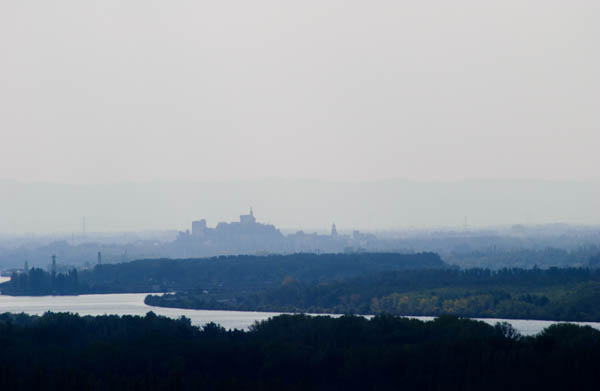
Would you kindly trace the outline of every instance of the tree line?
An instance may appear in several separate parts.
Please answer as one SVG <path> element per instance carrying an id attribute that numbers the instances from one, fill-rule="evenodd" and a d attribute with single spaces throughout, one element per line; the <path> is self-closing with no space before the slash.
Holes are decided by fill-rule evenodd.
<path id="1" fill-rule="evenodd" d="M 487 269 L 469 269 L 465 270 L 447 269 L 410 270 L 368 274 L 342 280 L 318 281 L 301 281 L 288 276 L 275 288 L 233 294 L 215 293 L 199 288 L 160 296 L 150 295 L 145 300 L 146 304 L 166 307 L 287 312 L 376 314 L 389 313 L 400 315 L 413 315 L 436 316 L 447 314 L 469 317 L 480 317 L 580 321 L 600 321 L 600 270 L 583 268 L 519 269 L 514 268 L 494 271 Z"/>
<path id="2" fill-rule="evenodd" d="M 299 253 L 297 254 L 257 256 L 244 255 L 194 259 L 149 259 L 117 264 L 108 264 L 98 265 L 92 269 L 80 271 L 75 284 L 70 284 L 68 289 L 63 289 L 54 283 L 56 278 L 63 278 L 41 269 L 33 269 L 27 273 L 20 274 L 14 273 L 10 281 L 0 286 L 2 294 L 21 295 L 77 294 L 90 293 L 142 293 L 192 289 L 199 287 L 206 290 L 228 292 L 239 292 L 276 287 L 284 277 L 289 276 L 305 281 L 311 281 L 343 279 L 371 272 L 431 268 L 443 268 L 448 267 L 437 254 L 431 253 L 403 254 L 391 253 L 322 254 Z"/>
<path id="3" fill-rule="evenodd" d="M 464 243 L 466 249 L 460 249 L 460 245 L 457 245 L 458 249 L 443 252 L 443 257 L 446 262 L 464 268 L 489 268 L 493 269 L 512 268 L 530 268 L 537 267 L 541 268 L 560 267 L 598 267 L 596 260 L 600 255 L 600 248 L 594 245 L 582 246 L 570 250 L 559 248 L 548 247 L 540 249 L 538 248 L 522 248 L 523 244 L 519 247 L 515 248 L 505 248 L 492 245 L 486 248 L 470 249 L 468 245 Z"/>
<path id="4" fill-rule="evenodd" d="M 401 389 L 454 390 L 589 389 L 600 383 L 597 365 L 600 360 L 600 332 L 591 328 L 567 324 L 556 324 L 534 337 L 522 337 L 506 324 L 488 325 L 484 323 L 445 315 L 428 323 L 384 314 L 369 320 L 362 317 L 346 316 L 339 318 L 283 315 L 256 324 L 248 331 L 226 330 L 214 323 L 195 328 L 188 319 L 173 320 L 149 313 L 145 316 L 101 316 L 95 317 L 48 313 L 42 316 L 0 314 L 0 388 L 8 390 L 44 389 L 49 390 L 228 390 L 394 390 Z"/>
<path id="5" fill-rule="evenodd" d="M 0 285 L 0 290 L 3 294 L 40 296 L 41 295 L 72 295 L 81 293 L 82 288 L 78 277 L 78 272 L 75 268 L 65 273 L 48 272 L 38 268 L 32 268 L 22 273 L 13 273 L 9 282 Z"/>

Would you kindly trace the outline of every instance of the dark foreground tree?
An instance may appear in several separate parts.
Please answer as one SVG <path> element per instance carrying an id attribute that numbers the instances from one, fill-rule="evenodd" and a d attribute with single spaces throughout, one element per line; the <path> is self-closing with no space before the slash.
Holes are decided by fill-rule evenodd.
<path id="1" fill-rule="evenodd" d="M 593 389 L 600 381 L 600 332 L 591 328 L 564 324 L 552 326 L 536 337 L 521 337 L 506 325 L 490 326 L 484 323 L 447 316 L 428 322 L 383 315 L 370 319 L 348 316 L 338 318 L 283 315 L 255 325 L 249 332 L 227 331 L 213 323 L 197 329 L 186 319 L 172 320 L 149 313 L 146 317 L 118 316 L 80 317 L 73 314 L 48 314 L 41 317 L 0 314 L 0 389 L 7 390 L 183 390 L 445 390 Z"/>

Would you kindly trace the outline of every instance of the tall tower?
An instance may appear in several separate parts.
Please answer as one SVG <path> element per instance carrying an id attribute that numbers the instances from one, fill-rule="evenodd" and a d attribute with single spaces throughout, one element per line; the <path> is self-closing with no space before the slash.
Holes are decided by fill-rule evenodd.
<path id="1" fill-rule="evenodd" d="M 101 265 L 102 263 L 101 252 L 98 252 L 97 257 L 97 261 L 98 265 Z"/>
<path id="2" fill-rule="evenodd" d="M 256 222 L 256 220 L 253 214 L 253 210 L 251 206 L 250 211 L 250 213 L 246 215 L 240 215 L 240 223 L 245 224 L 255 224 Z"/>
<path id="3" fill-rule="evenodd" d="M 52 255 L 52 266 L 51 271 L 54 275 L 56 272 L 56 255 Z"/>
<path id="4" fill-rule="evenodd" d="M 334 222 L 331 229 L 331 236 L 333 237 L 337 237 L 338 235 L 336 227 L 336 225 Z"/>
<path id="5" fill-rule="evenodd" d="M 28 261 L 26 260 L 24 264 L 24 272 L 26 273 L 30 272 L 29 271 Z"/>

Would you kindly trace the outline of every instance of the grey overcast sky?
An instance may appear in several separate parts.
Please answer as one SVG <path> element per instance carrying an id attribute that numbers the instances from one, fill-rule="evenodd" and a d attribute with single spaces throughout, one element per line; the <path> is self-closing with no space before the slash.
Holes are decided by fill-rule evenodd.
<path id="1" fill-rule="evenodd" d="M 521 178 L 586 180 L 600 178 L 600 2 L 596 0 L 408 1 L 286 1 L 18 0 L 0 1 L 0 178 L 80 184 L 132 181 L 250 180 L 264 178 L 343 180 L 375 180 L 398 177 L 412 180 L 515 179 Z"/>

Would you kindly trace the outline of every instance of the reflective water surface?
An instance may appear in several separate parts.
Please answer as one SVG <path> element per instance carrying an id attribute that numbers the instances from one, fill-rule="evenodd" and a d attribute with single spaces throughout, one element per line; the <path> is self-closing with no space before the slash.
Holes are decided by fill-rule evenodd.
<path id="1" fill-rule="evenodd" d="M 472 319 L 482 321 L 491 325 L 494 325 L 499 322 L 506 322 L 510 324 L 523 335 L 533 335 L 538 333 L 550 325 L 558 323 L 571 323 L 581 325 L 588 325 L 596 329 L 600 330 L 600 322 L 563 322 L 539 320 L 509 319 L 491 318 L 474 318 Z M 416 316 L 409 317 L 426 321 L 434 319 L 434 317 Z"/>
<path id="2" fill-rule="evenodd" d="M 153 307 L 147 305 L 143 302 L 146 294 L 106 294 L 102 295 L 56 296 L 31 297 L 27 296 L 16 297 L 0 295 L 0 313 L 8 312 L 33 314 L 40 315 L 48 311 L 57 312 L 69 312 L 84 315 L 102 315 L 106 314 L 125 315 L 144 315 L 150 311 L 160 315 L 176 318 L 183 316 L 189 317 L 194 325 L 201 325 L 211 322 L 217 323 L 228 329 L 246 329 L 257 321 L 264 320 L 277 315 L 279 313 L 232 311 L 204 310 L 193 310 Z M 477 319 L 493 325 L 497 322 L 506 321 L 524 335 L 534 335 L 555 322 L 551 321 L 527 320 L 493 319 Z M 588 325 L 600 330 L 600 323 L 594 322 L 573 322 Z M 431 320 L 433 317 L 412 317 L 423 320 Z"/>
<path id="3" fill-rule="evenodd" d="M 103 294 L 101 295 L 59 296 L 47 296 L 37 297 L 21 296 L 17 297 L 0 295 L 0 313 L 8 312 L 33 314 L 40 315 L 48 311 L 57 312 L 69 312 L 84 315 L 102 315 L 106 314 L 125 315 L 144 315 L 150 311 L 160 315 L 176 318 L 183 316 L 189 317 L 194 325 L 201 325 L 211 322 L 219 323 L 226 328 L 246 329 L 256 321 L 264 320 L 276 315 L 277 313 L 231 311 L 190 310 L 153 307 L 144 304 L 145 294 Z"/>

